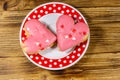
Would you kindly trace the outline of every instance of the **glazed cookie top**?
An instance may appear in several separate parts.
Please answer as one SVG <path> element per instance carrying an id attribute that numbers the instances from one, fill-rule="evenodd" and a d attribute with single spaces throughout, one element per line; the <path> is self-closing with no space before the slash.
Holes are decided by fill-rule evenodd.
<path id="1" fill-rule="evenodd" d="M 24 41 L 26 48 L 27 46 L 27 50 L 25 51 L 29 52 L 33 52 L 31 53 L 35 52 L 35 51 L 40 49 L 41 50 L 42 50 L 50 46 L 56 41 L 56 36 L 46 27 L 47 26 L 37 20 L 33 19 L 31 20 L 26 22 L 25 27 L 24 26 L 25 31 L 28 35 L 28 36 L 25 42 Z M 31 47 L 32 46 L 34 47 Z"/>
<path id="2" fill-rule="evenodd" d="M 87 37 L 89 33 L 89 29 L 87 25 L 87 24 L 80 22 L 79 22 L 75 24 L 73 18 L 69 16 L 65 15 L 61 15 L 63 16 L 60 16 L 56 24 L 57 28 L 57 33 L 58 45 L 61 51 L 63 51 L 75 46 L 81 42 L 82 42 L 85 37 L 86 35 Z"/>

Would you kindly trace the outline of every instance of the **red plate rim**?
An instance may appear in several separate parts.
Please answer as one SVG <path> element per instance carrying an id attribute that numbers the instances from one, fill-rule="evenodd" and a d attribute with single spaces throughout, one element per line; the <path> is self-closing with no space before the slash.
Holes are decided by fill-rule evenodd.
<path id="1" fill-rule="evenodd" d="M 75 64 L 76 63 L 82 58 L 86 51 L 88 47 L 90 40 L 90 34 L 88 38 L 88 39 L 85 43 L 86 45 L 80 56 L 73 62 L 72 63 L 68 63 L 70 64 L 62 67 L 54 67 L 56 68 L 52 67 L 47 67 L 39 64 L 34 61 L 29 57 L 31 56 L 27 54 L 23 51 L 26 57 L 33 63 L 39 67 L 50 70 L 61 70 L 69 67 Z M 83 16 L 78 10 L 71 6 L 67 4 L 59 2 L 48 2 L 50 3 L 46 3 L 38 6 L 29 12 L 25 18 L 24 19 L 21 25 L 20 32 L 19 40 L 20 38 L 20 45 L 22 42 L 22 30 L 25 22 L 29 16 L 31 14 L 37 9 L 46 5 L 48 5 L 53 4 L 51 5 L 55 4 L 59 4 L 67 6 L 71 8 L 77 12 L 82 18 L 87 25 L 88 25 L 87 22 Z"/>

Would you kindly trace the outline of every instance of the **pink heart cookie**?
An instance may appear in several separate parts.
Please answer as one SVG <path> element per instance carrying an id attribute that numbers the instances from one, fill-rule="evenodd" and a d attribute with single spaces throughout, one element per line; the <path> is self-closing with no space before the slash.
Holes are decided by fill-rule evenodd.
<path id="1" fill-rule="evenodd" d="M 89 34 L 89 28 L 87 24 L 80 22 L 79 22 L 75 24 L 73 19 L 72 18 L 72 17 L 65 15 L 61 15 L 58 20 L 56 24 L 57 28 L 57 34 L 58 46 L 62 52 L 63 51 L 73 47 L 86 40 Z"/>
<path id="2" fill-rule="evenodd" d="M 46 26 L 46 25 L 43 24 L 37 20 L 33 19 L 31 20 L 26 22 L 24 29 L 26 34 L 27 34 L 27 38 L 24 42 L 25 47 L 24 47 L 26 52 L 31 53 L 35 53 L 48 47 L 52 47 L 51 46 L 56 40 L 56 36 L 49 30 L 48 29 Z"/>

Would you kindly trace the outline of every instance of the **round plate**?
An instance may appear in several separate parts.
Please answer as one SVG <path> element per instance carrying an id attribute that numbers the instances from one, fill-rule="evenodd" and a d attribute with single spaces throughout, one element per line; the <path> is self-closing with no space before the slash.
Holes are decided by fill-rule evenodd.
<path id="1" fill-rule="evenodd" d="M 57 46 L 53 47 L 55 48 L 50 48 L 48 49 L 35 54 L 30 54 L 23 51 L 26 56 L 31 62 L 40 67 L 45 69 L 52 70 L 59 70 L 67 68 L 73 65 L 80 60 L 85 53 L 88 47 L 89 42 L 90 38 L 90 36 L 89 36 L 87 41 L 84 42 L 79 44 L 75 47 L 62 52 L 61 50 L 60 52 Z M 36 19 L 42 22 L 47 25 L 48 25 L 49 29 L 53 31 L 55 34 L 56 32 L 56 22 L 59 16 L 63 14 L 68 15 L 81 22 L 83 22 L 87 24 L 86 20 L 85 19 L 80 12 L 71 6 L 67 4 L 58 2 L 52 2 L 44 4 L 43 4 L 37 7 L 30 12 L 25 18 L 22 23 L 20 31 L 20 44 L 26 40 L 26 36 L 24 30 L 23 31 L 24 25 L 27 21 L 32 19 Z M 67 45 L 67 44 L 68 43 L 64 44 Z"/>

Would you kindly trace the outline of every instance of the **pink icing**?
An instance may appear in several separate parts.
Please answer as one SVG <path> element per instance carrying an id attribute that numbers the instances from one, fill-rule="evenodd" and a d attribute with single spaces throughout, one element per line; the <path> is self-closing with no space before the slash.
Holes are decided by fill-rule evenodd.
<path id="1" fill-rule="evenodd" d="M 29 53 L 34 53 L 38 51 L 38 50 L 42 50 L 48 47 L 53 44 L 56 40 L 56 36 L 49 30 L 48 29 L 46 26 L 46 25 L 43 24 L 37 20 L 33 19 L 31 20 L 26 22 L 24 29 L 25 27 L 25 32 L 26 30 L 29 34 L 29 36 L 28 36 L 26 41 L 24 43 L 28 49 L 25 51 Z"/>
<path id="2" fill-rule="evenodd" d="M 34 36 L 29 36 L 29 38 L 27 38 L 27 39 L 24 43 L 27 49 L 26 52 L 33 53 L 38 51 L 39 50 L 39 46 L 36 45 L 36 40 L 32 37 Z"/>
<path id="3" fill-rule="evenodd" d="M 57 34 L 58 46 L 62 52 L 63 51 L 66 50 L 75 46 L 81 42 L 82 42 L 84 37 L 89 34 L 89 29 L 87 25 L 85 23 L 79 22 L 75 24 L 74 23 L 74 19 L 73 21 L 72 17 L 65 15 L 61 15 L 63 16 L 60 16 L 56 24 L 57 28 Z"/>

